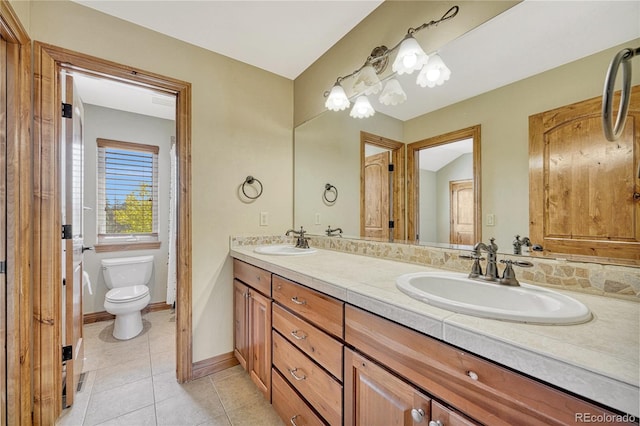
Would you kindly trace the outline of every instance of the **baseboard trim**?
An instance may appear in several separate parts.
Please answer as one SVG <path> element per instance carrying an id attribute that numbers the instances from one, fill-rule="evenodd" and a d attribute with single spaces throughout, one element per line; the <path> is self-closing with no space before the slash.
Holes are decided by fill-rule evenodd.
<path id="1" fill-rule="evenodd" d="M 112 320 L 115 316 L 105 311 L 99 311 L 101 312 L 89 313 L 83 315 L 83 324 L 89 324 L 97 322 Z M 146 306 L 142 311 L 143 315 L 145 313 L 166 310 L 173 308 L 164 302 L 154 302 Z"/>
<path id="2" fill-rule="evenodd" d="M 192 364 L 192 379 L 195 380 L 217 372 L 221 371 L 239 364 L 233 352 L 227 353 L 196 362 Z"/>

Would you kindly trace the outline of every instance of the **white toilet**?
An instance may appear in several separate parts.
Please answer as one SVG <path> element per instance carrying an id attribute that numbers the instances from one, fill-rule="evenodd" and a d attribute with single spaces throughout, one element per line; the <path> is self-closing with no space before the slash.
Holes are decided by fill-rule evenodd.
<path id="1" fill-rule="evenodd" d="M 152 275 L 154 257 L 150 255 L 134 257 L 105 259 L 101 261 L 105 282 L 109 290 L 106 295 L 104 305 L 107 312 L 115 316 L 113 335 L 116 339 L 125 340 L 130 339 L 138 335 L 143 329 L 141 310 L 147 306 L 151 299 L 147 285 Z"/>

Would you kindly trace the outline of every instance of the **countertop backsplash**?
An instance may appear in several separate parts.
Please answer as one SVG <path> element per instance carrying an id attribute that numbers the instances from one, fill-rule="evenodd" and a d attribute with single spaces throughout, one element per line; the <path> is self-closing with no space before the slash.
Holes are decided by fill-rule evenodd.
<path id="1" fill-rule="evenodd" d="M 533 263 L 534 267 L 526 268 L 515 267 L 517 278 L 528 283 L 559 289 L 582 292 L 640 302 L 640 268 L 634 267 L 530 257 L 526 259 Z M 469 250 L 463 250 L 387 242 L 380 242 L 356 239 L 311 235 L 310 246 L 322 249 L 331 250 L 416 264 L 460 272 L 468 272 L 471 268 L 472 260 L 459 258 L 459 254 L 469 254 Z M 232 236 L 230 240 L 231 247 L 282 244 L 295 244 L 295 238 L 282 235 L 260 236 Z M 521 257 L 499 254 L 498 260 L 504 259 L 521 260 Z"/>

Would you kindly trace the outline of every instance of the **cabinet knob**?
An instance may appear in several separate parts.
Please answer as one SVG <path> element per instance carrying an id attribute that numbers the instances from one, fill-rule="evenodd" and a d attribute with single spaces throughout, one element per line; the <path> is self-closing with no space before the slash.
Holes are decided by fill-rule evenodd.
<path id="1" fill-rule="evenodd" d="M 306 335 L 299 330 L 292 330 L 290 334 L 297 340 L 303 340 L 307 338 L 307 335 Z"/>
<path id="2" fill-rule="evenodd" d="M 415 408 L 411 410 L 411 415 L 415 423 L 419 423 L 424 419 L 425 413 L 423 409 L 419 408 L 417 409 Z"/>
<path id="3" fill-rule="evenodd" d="M 291 298 L 291 301 L 295 303 L 295 304 L 302 305 L 306 305 L 307 301 L 303 299 L 301 300 L 300 298 L 299 300 L 297 296 L 295 296 Z"/>
<path id="4" fill-rule="evenodd" d="M 444 426 L 443 423 L 439 420 L 433 420 L 429 422 L 429 426 Z"/>
<path id="5" fill-rule="evenodd" d="M 306 379 L 306 375 L 299 376 L 296 374 L 298 369 L 296 368 L 292 368 L 294 369 L 290 369 L 289 372 L 294 379 L 298 381 L 301 381 Z"/>
<path id="6" fill-rule="evenodd" d="M 470 370 L 470 371 L 467 372 L 468 378 L 469 376 L 472 380 L 477 381 L 479 377 L 475 372 Z"/>

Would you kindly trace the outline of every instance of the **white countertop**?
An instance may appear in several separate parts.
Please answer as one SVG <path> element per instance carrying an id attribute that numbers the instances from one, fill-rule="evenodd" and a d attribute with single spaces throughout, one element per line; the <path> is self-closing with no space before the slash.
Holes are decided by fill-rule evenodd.
<path id="1" fill-rule="evenodd" d="M 351 304 L 549 383 L 640 418 L 640 303 L 573 292 L 562 292 L 586 304 L 595 318 L 585 324 L 552 326 L 528 324 L 480 318 L 444 310 L 413 299 L 398 290 L 395 284 L 396 277 L 406 273 L 436 270 L 430 267 L 320 249 L 315 254 L 296 256 L 263 255 L 254 252 L 255 246 L 240 246 L 231 248 L 231 256 L 270 271 Z"/>

